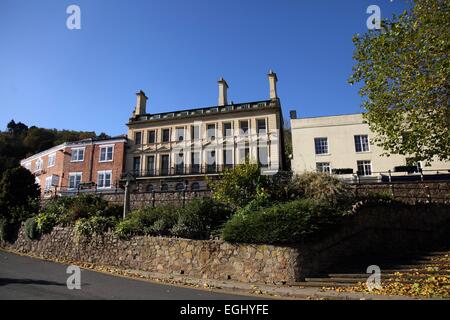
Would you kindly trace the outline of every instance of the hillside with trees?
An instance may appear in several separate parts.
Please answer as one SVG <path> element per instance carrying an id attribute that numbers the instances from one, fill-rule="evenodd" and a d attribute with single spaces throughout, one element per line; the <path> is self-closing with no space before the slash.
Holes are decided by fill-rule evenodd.
<path id="1" fill-rule="evenodd" d="M 67 130 L 62 130 L 41 128 L 34 126 L 29 127 L 25 124 L 11 120 L 7 125 L 6 131 L 0 131 L 0 177 L 6 169 L 16 167 L 20 164 L 20 160 L 29 156 L 65 142 L 75 141 L 88 138 L 97 137 L 96 132 L 91 132 Z M 101 133 L 98 137 L 107 137 L 106 133 Z"/>

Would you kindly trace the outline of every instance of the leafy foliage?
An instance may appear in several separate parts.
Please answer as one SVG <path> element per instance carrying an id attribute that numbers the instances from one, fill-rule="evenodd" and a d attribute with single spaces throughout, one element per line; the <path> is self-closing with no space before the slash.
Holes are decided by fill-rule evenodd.
<path id="1" fill-rule="evenodd" d="M 0 218 L 0 240 L 10 242 L 12 242 L 16 239 L 19 227 L 19 224 L 15 223 L 14 223 L 3 218 Z"/>
<path id="2" fill-rule="evenodd" d="M 114 217 L 93 216 L 89 218 L 82 218 L 76 221 L 75 226 L 75 231 L 77 235 L 82 235 L 88 237 L 94 234 L 98 234 L 99 235 L 104 233 L 114 228 L 118 220 Z"/>
<path id="3" fill-rule="evenodd" d="M 365 115 L 372 130 L 378 134 L 375 141 L 386 150 L 395 154 L 411 154 L 418 160 L 431 161 L 436 157 L 442 160 L 450 160 L 450 109 L 448 103 L 448 89 L 450 85 L 448 78 L 450 62 L 449 50 L 450 40 L 450 2 L 446 0 L 416 0 L 413 7 L 398 17 L 394 17 L 390 20 L 384 20 L 381 31 L 371 31 L 363 35 L 356 35 L 353 40 L 355 45 L 354 58 L 357 62 L 353 69 L 353 74 L 348 82 L 352 84 L 364 82 L 359 94 L 366 98 L 362 106 L 368 111 Z"/>
<path id="4" fill-rule="evenodd" d="M 24 221 L 29 217 L 35 214 L 38 210 L 39 206 L 38 202 L 40 194 L 39 188 L 35 183 L 35 177 L 26 169 L 22 167 L 8 169 L 3 174 L 0 183 L 0 218 L 4 219 L 7 223 L 19 224 Z"/>
<path id="5" fill-rule="evenodd" d="M 209 183 L 214 193 L 213 196 L 217 201 L 222 202 L 234 208 L 240 208 L 246 205 L 247 203 L 256 198 L 258 193 L 267 189 L 268 183 L 268 178 L 261 175 L 259 167 L 257 164 L 247 163 L 238 166 L 232 169 L 225 170 L 221 175 L 219 180 Z"/>
<path id="6" fill-rule="evenodd" d="M 208 239 L 211 235 L 213 231 L 221 227 L 231 215 L 231 211 L 221 203 L 217 202 L 210 198 L 205 198 L 201 199 L 196 199 L 188 203 L 184 208 L 180 208 L 177 213 L 177 222 L 171 231 L 174 236 L 184 237 L 194 239 Z"/>
<path id="7" fill-rule="evenodd" d="M 33 217 L 31 217 L 26 220 L 24 224 L 24 229 L 26 238 L 30 239 L 28 240 L 33 240 L 38 239 L 41 233 L 40 232 L 35 218 Z"/>
<path id="8" fill-rule="evenodd" d="M 37 227 L 40 233 L 42 234 L 46 234 L 51 232 L 53 228 L 57 223 L 57 218 L 58 217 L 51 213 L 40 212 L 36 217 L 36 221 Z"/>
<path id="9" fill-rule="evenodd" d="M 219 229 L 230 216 L 231 212 L 228 207 L 210 198 L 192 200 L 183 208 L 174 208 L 170 206 L 162 206 L 153 208 L 149 207 L 133 211 L 128 215 L 126 219 L 118 223 L 115 230 L 116 235 L 120 238 L 125 239 L 138 235 L 165 236 L 176 236 L 197 239 L 206 239 L 210 237 L 213 232 Z"/>
<path id="10" fill-rule="evenodd" d="M 111 205 L 104 199 L 98 196 L 90 194 L 84 194 L 74 197 L 61 197 L 46 204 L 44 210 L 58 214 L 58 222 L 64 225 L 70 224 L 75 222 L 79 219 L 93 217 L 91 216 L 114 217 L 119 218 L 122 213 L 122 207 L 115 205 Z"/>
<path id="11" fill-rule="evenodd" d="M 172 206 L 160 206 L 153 208 L 149 207 L 133 211 L 122 221 L 116 226 L 116 234 L 121 238 L 128 238 L 135 235 L 151 235 L 155 236 L 160 235 L 170 235 L 170 230 L 177 221 L 177 212 Z"/>
<path id="12" fill-rule="evenodd" d="M 297 197 L 312 199 L 329 203 L 337 204 L 348 199 L 350 195 L 348 187 L 338 179 L 328 174 L 324 173 L 307 172 L 293 177 L 288 186 L 288 191 L 292 199 Z"/>
<path id="13" fill-rule="evenodd" d="M 330 205 L 313 200 L 307 199 L 303 199 L 279 204 L 243 215 L 235 215 L 227 222 L 223 228 L 222 233 L 224 240 L 232 242 L 257 243 L 295 243 L 301 241 L 307 236 L 318 232 L 335 222 L 343 213 L 337 210 Z"/>

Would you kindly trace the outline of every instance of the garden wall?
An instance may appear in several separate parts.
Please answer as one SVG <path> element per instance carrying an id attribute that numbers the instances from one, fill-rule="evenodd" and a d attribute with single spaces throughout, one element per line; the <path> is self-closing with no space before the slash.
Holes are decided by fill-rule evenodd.
<path id="1" fill-rule="evenodd" d="M 1 243 L 4 248 L 23 253 L 30 253 L 49 258 L 58 258 L 71 261 L 79 261 L 146 271 L 177 275 L 183 274 L 187 276 L 208 279 L 234 280 L 245 282 L 292 282 L 297 278 L 296 271 L 297 251 L 293 248 L 264 245 L 234 245 L 221 241 L 211 240 L 205 241 L 145 236 L 135 237 L 131 240 L 121 240 L 110 234 L 77 239 L 72 228 L 63 228 L 55 227 L 51 234 L 43 235 L 39 241 L 32 241 L 25 238 L 23 227 L 19 232 L 19 237 L 14 244 Z"/>
<path id="2" fill-rule="evenodd" d="M 379 193 L 383 192 L 392 194 L 393 198 L 397 200 L 412 204 L 422 201 L 429 201 L 442 203 L 445 202 L 450 202 L 450 181 L 426 181 L 422 182 L 396 182 L 391 184 L 387 183 L 365 183 L 352 185 L 352 192 L 356 195 L 362 196 L 371 193 Z M 130 195 L 130 205 L 132 209 L 135 209 L 147 206 L 156 206 L 166 204 L 177 206 L 181 206 L 185 203 L 193 199 L 211 196 L 211 191 L 207 190 L 200 190 L 198 191 L 168 191 L 162 192 L 160 191 L 152 193 L 148 192 L 132 192 Z M 123 190 L 118 189 L 111 192 L 99 192 L 97 194 L 109 202 L 114 204 L 123 205 Z"/>
<path id="3" fill-rule="evenodd" d="M 131 240 L 120 240 L 112 234 L 96 235 L 89 238 L 77 238 L 72 228 L 54 228 L 51 234 L 43 235 L 41 239 L 33 241 L 26 239 L 22 228 L 15 243 L 0 243 L 3 248 L 24 253 L 30 253 L 44 257 L 86 262 L 132 269 L 209 279 L 225 280 L 230 279 L 244 282 L 271 283 L 291 283 L 307 276 L 326 271 L 331 265 L 353 256 L 374 254 L 395 255 L 427 249 L 440 244 L 449 245 L 450 237 L 450 211 L 448 205 L 423 205 L 379 205 L 360 209 L 355 215 L 347 217 L 341 224 L 319 239 L 292 246 L 285 246 L 230 244 L 222 241 L 202 241 L 173 238 L 151 237 L 136 237 Z"/>

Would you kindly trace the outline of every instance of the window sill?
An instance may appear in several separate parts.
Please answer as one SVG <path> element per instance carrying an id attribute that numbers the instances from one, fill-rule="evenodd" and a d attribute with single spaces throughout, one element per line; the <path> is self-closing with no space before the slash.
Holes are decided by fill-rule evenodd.
<path id="1" fill-rule="evenodd" d="M 324 154 L 315 154 L 316 158 L 317 157 L 331 156 L 331 153 L 328 153 Z"/>
<path id="2" fill-rule="evenodd" d="M 84 158 L 83 160 L 72 160 L 69 162 L 73 163 L 80 162 L 84 162 Z"/>
<path id="3" fill-rule="evenodd" d="M 99 163 L 104 163 L 113 162 L 113 159 L 109 160 L 99 160 Z"/>

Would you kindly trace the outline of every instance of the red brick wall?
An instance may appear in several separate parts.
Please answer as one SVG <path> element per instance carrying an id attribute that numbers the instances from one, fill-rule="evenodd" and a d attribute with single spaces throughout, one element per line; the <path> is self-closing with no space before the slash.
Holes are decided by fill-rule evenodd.
<path id="1" fill-rule="evenodd" d="M 84 161 L 80 162 L 71 162 L 72 147 L 66 147 L 66 154 L 64 160 L 64 170 L 62 187 L 65 188 L 69 186 L 69 173 L 74 172 L 82 172 L 82 183 L 91 182 L 97 183 L 97 172 L 104 170 L 112 170 L 112 175 L 111 180 L 113 185 L 119 180 L 123 170 L 124 164 L 125 142 L 114 142 L 112 143 L 107 141 L 103 144 L 99 144 L 85 145 Z M 100 156 L 100 148 L 105 145 L 114 145 L 113 160 L 109 162 L 99 162 Z"/>

